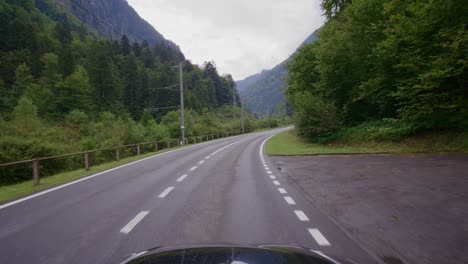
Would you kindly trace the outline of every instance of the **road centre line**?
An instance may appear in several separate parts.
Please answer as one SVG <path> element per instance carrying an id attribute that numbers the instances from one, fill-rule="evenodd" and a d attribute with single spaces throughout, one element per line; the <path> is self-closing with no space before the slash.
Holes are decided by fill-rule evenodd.
<path id="1" fill-rule="evenodd" d="M 186 146 L 182 148 L 171 150 L 161 153 L 145 158 L 135 161 L 113 168 L 104 171 L 72 181 L 49 189 L 18 199 L 11 202 L 0 205 L 0 210 L 29 200 L 46 194 L 52 192 L 56 191 L 75 184 L 86 181 L 107 173 L 129 166 L 151 159 L 169 154 L 174 152 L 178 152 L 184 150 L 196 147 L 214 142 L 213 141 L 206 142 L 190 146 Z M 238 140 L 226 146 L 219 150 L 221 150 L 234 144 L 252 138 L 248 137 L 243 139 Z M 238 138 L 238 136 L 233 138 Z"/>
<path id="2" fill-rule="evenodd" d="M 283 188 L 278 188 L 278 191 L 282 194 L 287 194 L 286 190 Z"/>
<path id="3" fill-rule="evenodd" d="M 158 197 L 160 198 L 164 198 L 175 188 L 171 186 L 172 187 L 165 188 L 167 189 L 163 191 Z"/>
<path id="4" fill-rule="evenodd" d="M 276 177 L 272 175 L 270 175 L 270 179 L 276 179 Z"/>
<path id="5" fill-rule="evenodd" d="M 142 211 L 137 215 L 125 226 L 120 230 L 120 233 L 126 234 L 130 233 L 135 226 L 150 212 L 148 211 Z"/>
<path id="6" fill-rule="evenodd" d="M 185 174 L 183 175 L 177 179 L 177 182 L 181 182 L 189 175 Z"/>
<path id="7" fill-rule="evenodd" d="M 320 246 L 330 246 L 330 244 L 329 242 L 318 229 L 313 228 L 309 228 L 308 230 L 310 234 Z"/>
<path id="8" fill-rule="evenodd" d="M 285 196 L 284 198 L 289 205 L 295 205 L 296 204 L 294 200 L 289 196 Z"/>
<path id="9" fill-rule="evenodd" d="M 195 171 L 198 167 L 197 166 L 192 166 L 194 167 L 190 168 L 190 171 Z"/>
<path id="10" fill-rule="evenodd" d="M 282 184 L 279 183 L 279 181 L 275 181 L 277 180 L 273 181 L 274 185 L 278 186 Z"/>
<path id="11" fill-rule="evenodd" d="M 309 219 L 302 210 L 295 210 L 294 212 L 301 222 L 302 221 L 309 221 Z"/>
<path id="12" fill-rule="evenodd" d="M 200 164 L 200 165 L 204 163 L 206 161 L 202 160 L 197 163 Z"/>
<path id="13" fill-rule="evenodd" d="M 269 170 L 265 171 L 268 173 L 266 174 L 271 174 L 273 173 Z"/>

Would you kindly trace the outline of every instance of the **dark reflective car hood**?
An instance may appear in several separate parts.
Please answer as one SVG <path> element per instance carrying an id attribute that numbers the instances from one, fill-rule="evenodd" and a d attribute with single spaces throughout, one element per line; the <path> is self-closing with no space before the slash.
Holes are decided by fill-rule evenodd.
<path id="1" fill-rule="evenodd" d="M 122 263 L 135 264 L 164 264 L 169 263 L 192 264 L 198 263 L 211 264 L 264 264 L 268 263 L 277 264 L 287 264 L 291 263 L 298 264 L 306 263 L 317 264 L 334 264 L 338 263 L 345 264 L 350 264 L 351 262 L 326 255 L 322 252 L 309 250 L 304 248 L 288 246 L 267 245 L 251 246 L 227 245 L 220 245 L 194 245 L 182 246 L 160 247 L 154 248 L 147 251 L 132 255 Z"/>

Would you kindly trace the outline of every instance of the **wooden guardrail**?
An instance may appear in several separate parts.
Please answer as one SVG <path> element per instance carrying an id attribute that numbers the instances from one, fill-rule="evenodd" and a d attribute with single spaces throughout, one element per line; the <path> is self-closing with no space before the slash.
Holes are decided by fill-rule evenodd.
<path id="1" fill-rule="evenodd" d="M 169 140 L 155 141 L 124 145 L 78 152 L 52 156 L 35 158 L 31 159 L 0 164 L 0 167 L 4 167 L 30 163 L 32 164 L 32 177 L 35 185 L 39 185 L 40 181 L 40 161 L 83 155 L 84 163 L 84 170 L 90 170 L 90 154 L 92 153 L 106 151 L 115 151 L 115 160 L 119 162 L 121 149 L 128 148 L 135 148 L 137 156 L 141 155 L 141 146 L 150 145 L 154 145 L 155 151 L 181 145 L 181 141 L 178 139 L 167 139 Z M 242 134 L 239 132 L 226 132 L 216 134 L 204 135 L 200 136 L 186 137 L 186 144 L 188 145 L 217 139 Z"/>

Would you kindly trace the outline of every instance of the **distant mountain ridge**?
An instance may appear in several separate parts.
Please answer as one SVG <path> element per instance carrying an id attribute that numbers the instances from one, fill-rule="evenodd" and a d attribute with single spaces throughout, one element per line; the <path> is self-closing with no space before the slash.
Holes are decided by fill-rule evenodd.
<path id="1" fill-rule="evenodd" d="M 252 75 L 242 80 L 236 82 L 237 88 L 239 92 L 241 99 L 249 110 L 258 115 L 264 117 L 279 111 L 286 102 L 284 94 L 286 86 L 286 80 L 287 70 L 285 66 L 292 57 L 292 55 L 281 63 L 270 70 L 264 70 L 260 73 Z M 318 29 L 311 34 L 298 48 L 298 49 L 303 45 L 317 40 L 317 35 L 320 29 Z"/>
<path id="2" fill-rule="evenodd" d="M 153 46 L 157 44 L 164 44 L 179 50 L 179 49 L 173 42 L 168 40 L 144 19 L 140 17 L 136 11 L 130 6 L 126 0 L 36 0 L 36 2 L 42 2 L 51 5 L 57 5 L 61 8 L 72 14 L 87 26 L 96 30 L 102 37 L 119 40 L 124 33 L 131 42 L 141 42 L 145 40 Z"/>

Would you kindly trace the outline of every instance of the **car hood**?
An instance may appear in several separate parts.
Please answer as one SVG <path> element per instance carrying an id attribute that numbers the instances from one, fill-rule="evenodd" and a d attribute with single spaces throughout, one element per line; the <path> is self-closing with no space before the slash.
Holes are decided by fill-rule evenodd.
<path id="1" fill-rule="evenodd" d="M 299 247 L 279 245 L 261 245 L 251 246 L 224 244 L 216 244 L 202 245 L 198 244 L 196 245 L 164 246 L 158 247 L 142 252 L 133 254 L 126 259 L 122 264 L 152 264 L 169 263 L 192 264 L 198 263 L 211 264 L 262 264 L 266 263 L 285 264 L 293 263 L 298 264 L 304 263 L 331 264 L 341 263 L 342 264 L 352 264 L 353 262 L 321 252 Z"/>

